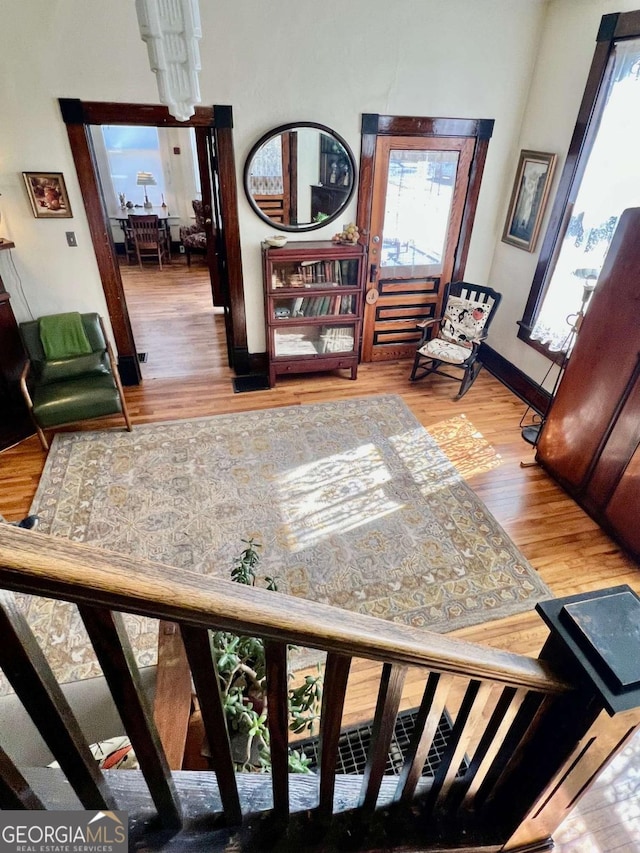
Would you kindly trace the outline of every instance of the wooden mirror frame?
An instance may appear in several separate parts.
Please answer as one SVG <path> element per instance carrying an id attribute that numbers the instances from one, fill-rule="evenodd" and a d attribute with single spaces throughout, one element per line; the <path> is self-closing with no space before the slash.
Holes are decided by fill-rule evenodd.
<path id="1" fill-rule="evenodd" d="M 354 154 L 345 140 L 336 132 L 330 128 L 319 123 L 302 121 L 284 124 L 270 130 L 261 137 L 250 150 L 245 162 L 243 177 L 245 193 L 251 207 L 261 219 L 277 230 L 297 233 L 319 229 L 338 218 L 343 212 L 353 197 L 357 181 L 357 164 Z M 348 161 L 351 177 L 350 185 L 344 199 L 336 211 L 318 222 L 308 222 L 293 224 L 270 218 L 256 201 L 250 185 L 252 163 L 257 153 L 263 145 L 275 137 L 292 132 L 298 129 L 315 129 L 331 138 L 343 148 L 345 157 Z M 297 150 L 295 136 L 286 157 L 283 157 L 284 173 L 284 181 L 289 177 L 291 188 L 285 195 L 297 202 L 297 165 L 294 161 Z M 285 218 L 288 206 L 286 198 L 284 202 Z M 327 184 L 321 184 L 319 175 L 319 186 L 332 186 Z"/>

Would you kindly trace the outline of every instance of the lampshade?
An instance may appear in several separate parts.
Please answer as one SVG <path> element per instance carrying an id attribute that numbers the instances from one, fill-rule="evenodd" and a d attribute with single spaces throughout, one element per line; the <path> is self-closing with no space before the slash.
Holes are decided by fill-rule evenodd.
<path id="1" fill-rule="evenodd" d="M 137 173 L 137 185 L 150 186 L 156 186 L 156 181 L 152 173 L 142 171 Z"/>
<path id="2" fill-rule="evenodd" d="M 141 37 L 146 44 L 151 70 L 156 74 L 160 100 L 179 121 L 187 121 L 195 112 L 195 104 L 200 102 L 198 75 L 200 60 L 198 41 L 201 37 L 201 30 L 198 0 L 136 0 L 136 9 Z"/>

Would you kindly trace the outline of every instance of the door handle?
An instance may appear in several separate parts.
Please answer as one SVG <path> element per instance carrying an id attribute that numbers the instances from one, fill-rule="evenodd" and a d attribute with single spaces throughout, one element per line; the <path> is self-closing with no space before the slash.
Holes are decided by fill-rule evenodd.
<path id="1" fill-rule="evenodd" d="M 378 265 L 376 264 L 371 264 L 370 267 L 369 282 L 375 282 L 377 277 L 378 271 Z"/>

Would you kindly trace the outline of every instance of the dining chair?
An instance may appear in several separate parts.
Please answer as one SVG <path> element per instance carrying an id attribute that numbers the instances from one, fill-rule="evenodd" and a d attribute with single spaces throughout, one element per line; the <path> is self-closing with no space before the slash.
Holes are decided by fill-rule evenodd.
<path id="1" fill-rule="evenodd" d="M 139 266 L 143 267 L 142 261 L 144 257 L 152 257 L 157 258 L 160 269 L 162 269 L 162 261 L 171 262 L 166 230 L 160 227 L 158 216 L 152 213 L 151 215 L 129 216 L 128 221 L 129 228 L 132 234 Z"/>

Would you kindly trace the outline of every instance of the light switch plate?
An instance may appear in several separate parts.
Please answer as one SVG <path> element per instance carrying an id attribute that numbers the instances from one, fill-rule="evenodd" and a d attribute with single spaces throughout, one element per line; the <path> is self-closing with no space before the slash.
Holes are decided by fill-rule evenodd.
<path id="1" fill-rule="evenodd" d="M 66 234 L 67 243 L 69 247 L 77 247 L 77 242 L 75 232 L 69 231 L 70 232 L 65 232 Z"/>

